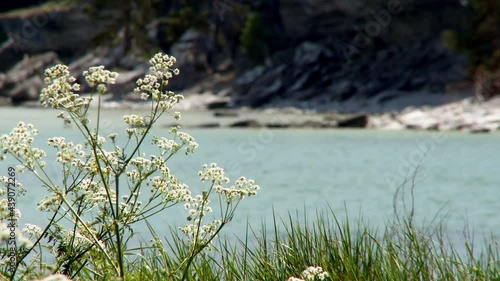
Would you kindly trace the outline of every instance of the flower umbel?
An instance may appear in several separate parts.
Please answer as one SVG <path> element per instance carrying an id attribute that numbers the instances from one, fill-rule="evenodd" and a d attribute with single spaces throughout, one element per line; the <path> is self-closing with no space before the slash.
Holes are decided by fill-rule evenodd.
<path id="1" fill-rule="evenodd" d="M 287 281 L 315 281 L 320 280 L 318 281 L 328 280 L 329 278 L 329 274 L 325 271 L 324 271 L 322 267 L 316 266 L 310 266 L 304 270 L 301 274 L 301 278 L 294 277 L 290 277 Z"/>
<path id="2" fill-rule="evenodd" d="M 50 68 L 45 71 L 45 82 L 47 85 L 41 92 L 40 98 L 43 106 L 50 106 L 53 108 L 64 108 L 69 111 L 74 111 L 75 109 L 88 104 L 93 99 L 89 98 L 80 98 L 79 95 L 73 92 L 80 90 L 80 85 L 74 82 L 77 80 L 71 75 L 70 76 L 68 66 L 59 64 Z"/>
<path id="3" fill-rule="evenodd" d="M 94 87 L 99 85 L 110 84 L 114 84 L 118 75 L 118 73 L 109 71 L 104 69 L 104 66 L 98 66 L 94 67 L 90 67 L 88 71 L 84 71 L 83 73 L 87 82 L 89 86 Z"/>

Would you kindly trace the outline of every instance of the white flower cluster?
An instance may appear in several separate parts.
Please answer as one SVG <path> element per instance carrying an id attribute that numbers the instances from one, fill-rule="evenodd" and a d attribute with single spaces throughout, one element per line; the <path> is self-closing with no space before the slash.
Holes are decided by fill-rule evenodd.
<path id="1" fill-rule="evenodd" d="M 171 174 L 169 169 L 166 165 L 163 159 L 158 157 L 152 157 L 152 162 L 161 175 L 148 178 L 151 183 L 152 191 L 151 189 L 152 194 L 159 194 L 163 197 L 162 200 L 163 203 L 172 202 L 178 203 L 179 202 L 185 202 L 191 200 L 191 192 L 188 186 L 177 179 Z"/>
<path id="2" fill-rule="evenodd" d="M 212 207 L 210 207 L 209 192 L 205 191 L 201 194 L 190 198 L 185 204 L 185 208 L 189 210 L 188 221 L 192 222 L 181 228 L 181 231 L 187 235 L 191 243 L 205 243 L 215 235 L 222 222 L 217 219 L 205 225 L 201 223 L 206 214 L 212 212 Z M 202 182 L 211 182 L 213 190 L 218 194 L 222 194 L 229 204 L 236 200 L 241 200 L 246 196 L 254 196 L 260 188 L 253 180 L 248 180 L 244 177 L 240 177 L 236 182 L 236 186 L 225 188 L 221 185 L 229 183 L 229 178 L 225 176 L 224 170 L 215 163 L 208 164 L 203 165 L 203 170 L 198 173 Z M 224 218 L 226 221 L 228 218 Z"/>
<path id="3" fill-rule="evenodd" d="M 58 151 L 56 161 L 69 166 L 81 168 L 85 165 L 85 161 L 83 161 L 83 157 L 86 156 L 83 145 L 79 144 L 75 144 L 72 142 L 66 142 L 66 139 L 63 137 L 53 137 L 48 139 L 47 144 L 52 147 L 56 148 Z"/>
<path id="4" fill-rule="evenodd" d="M 177 152 L 180 148 L 180 145 L 173 140 L 163 137 L 159 138 L 155 136 L 153 136 L 152 143 L 153 144 L 157 145 L 160 150 L 160 155 L 162 156 L 169 152 L 173 154 Z"/>
<path id="5" fill-rule="evenodd" d="M 74 93 L 74 91 L 80 91 L 80 85 L 74 82 L 77 80 L 72 76 L 70 76 L 68 66 L 59 64 L 44 71 L 46 77 L 44 80 L 47 85 L 48 86 L 42 89 L 40 97 L 41 101 L 44 106 L 50 106 L 53 108 L 64 108 L 70 111 L 74 111 L 83 106 L 87 106 L 91 102 L 92 98 L 80 98 L 79 95 Z"/>
<path id="6" fill-rule="evenodd" d="M 181 118 L 181 113 L 179 112 L 174 112 L 174 120 L 175 118 L 178 122 Z"/>
<path id="7" fill-rule="evenodd" d="M 22 233 L 28 235 L 32 237 L 39 238 L 43 232 L 41 228 L 39 226 L 32 224 L 27 223 L 23 229 L 22 228 Z"/>
<path id="8" fill-rule="evenodd" d="M 33 147 L 34 136 L 38 135 L 38 130 L 34 129 L 32 124 L 26 124 L 23 122 L 19 122 L 9 135 L 5 134 L 0 137 L 0 161 L 4 159 L 6 154 L 11 154 L 24 165 L 18 169 L 26 168 L 33 171 L 38 164 L 42 169 L 45 165 L 46 162 L 40 161 L 46 154 L 43 150 Z"/>
<path id="9" fill-rule="evenodd" d="M 189 211 L 189 215 L 187 219 L 189 221 L 195 220 L 196 221 L 200 218 L 204 217 L 207 213 L 209 213 L 213 211 L 211 207 L 209 206 L 210 202 L 205 193 L 201 195 L 198 195 L 194 197 L 189 198 L 188 203 L 184 204 L 186 209 L 190 209 Z"/>
<path id="10" fill-rule="evenodd" d="M 7 224 L 3 222 L 0 222 L 0 243 L 5 244 L 3 245 L 8 245 L 9 238 L 10 239 L 16 239 L 17 241 L 17 245 L 24 248 L 28 248 L 32 246 L 33 242 L 28 238 L 24 236 L 21 232 L 17 231 L 18 230 L 12 231 L 16 228 L 11 225 Z"/>
<path id="11" fill-rule="evenodd" d="M 75 189 L 75 191 L 83 191 L 85 201 L 89 204 L 88 209 L 92 208 L 99 205 L 108 203 L 108 193 L 105 188 L 99 185 L 100 184 L 89 179 L 83 179 L 80 183 Z M 110 189 L 109 194 L 112 202 L 116 202 L 116 197 L 114 191 Z"/>
<path id="12" fill-rule="evenodd" d="M 172 68 L 176 61 L 174 57 L 161 53 L 157 53 L 150 61 L 151 66 L 150 69 L 151 74 L 146 75 L 143 79 L 138 79 L 136 83 L 137 85 L 133 92 L 140 93 L 141 99 L 146 100 L 151 97 L 153 101 L 157 103 L 160 109 L 164 111 L 172 109 L 179 101 L 183 99 L 183 95 L 177 95 L 170 91 L 163 90 L 168 83 L 168 79 L 172 78 L 173 75 L 179 74 L 179 70 Z"/>
<path id="13" fill-rule="evenodd" d="M 108 151 L 102 148 L 106 142 L 104 137 L 98 136 L 97 139 L 90 140 L 84 145 L 88 146 L 90 142 L 96 142 L 90 146 L 92 147 L 96 145 L 97 160 L 92 153 L 86 155 L 86 160 L 84 168 L 90 175 L 99 175 L 102 171 L 105 176 L 111 175 L 122 168 L 121 160 L 124 158 L 123 153 L 120 149 L 116 149 L 113 151 Z"/>
<path id="14" fill-rule="evenodd" d="M 159 101 L 161 97 L 161 86 L 158 81 L 158 77 L 149 74 L 144 77 L 144 79 L 138 79 L 136 83 L 138 87 L 134 90 L 141 93 L 141 99 L 146 100 L 151 96 L 152 96 L 154 101 Z"/>
<path id="15" fill-rule="evenodd" d="M 185 144 L 186 148 L 186 155 L 189 153 L 193 153 L 195 149 L 199 146 L 198 144 L 192 136 L 184 132 L 177 132 L 177 135 L 182 142 L 183 147 Z"/>
<path id="16" fill-rule="evenodd" d="M 244 177 L 240 177 L 235 183 L 236 185 L 229 188 L 224 188 L 221 186 L 216 186 L 215 189 L 217 193 L 221 193 L 225 195 L 227 201 L 231 203 L 234 199 L 241 200 L 246 196 L 252 196 L 256 195 L 258 190 L 260 190 L 260 186 L 255 184 L 253 179 L 248 179 L 248 180 Z"/>
<path id="17" fill-rule="evenodd" d="M 198 176 L 199 176 L 201 181 L 204 182 L 208 181 L 212 182 L 215 186 L 221 185 L 225 183 L 229 183 L 229 178 L 225 176 L 225 174 L 223 168 L 219 167 L 218 167 L 216 163 L 211 163 L 210 165 L 204 164 L 203 167 L 203 171 L 199 171 Z"/>
<path id="18" fill-rule="evenodd" d="M 329 274 L 325 271 L 324 271 L 322 267 L 316 266 L 310 266 L 301 273 L 301 278 L 294 277 L 290 277 L 287 281 L 313 281 L 320 280 L 320 281 L 329 279 Z"/>
<path id="19" fill-rule="evenodd" d="M 185 147 L 185 154 L 193 153 L 195 149 L 199 146 L 193 137 L 187 133 L 178 131 L 178 127 L 174 127 L 170 130 L 170 134 L 174 134 L 174 140 L 169 139 L 162 137 L 158 138 L 157 136 L 153 136 L 152 143 L 153 144 L 157 145 L 160 150 L 160 155 L 162 156 L 168 153 L 173 154 L 180 150 L 183 147 Z M 175 141 L 177 138 L 180 140 L 180 144 Z"/>
<path id="20" fill-rule="evenodd" d="M 212 237 L 216 235 L 216 231 L 217 231 L 221 224 L 221 220 L 215 220 L 205 225 L 201 225 L 197 218 L 194 222 L 185 226 L 180 228 L 181 231 L 188 236 L 189 242 L 193 245 L 203 245 L 208 243 Z"/>
<path id="21" fill-rule="evenodd" d="M 45 211 L 47 212 L 51 212 L 56 211 L 58 207 L 61 203 L 61 199 L 59 195 L 55 193 L 52 193 L 50 197 L 49 196 L 45 196 L 38 204 L 37 209 L 43 212 Z M 56 188 L 58 189 L 57 185 Z"/>
<path id="22" fill-rule="evenodd" d="M 167 178 L 160 176 L 156 176 L 151 179 L 152 185 L 151 183 L 152 188 L 157 189 L 155 191 L 163 195 L 163 202 L 185 202 L 191 198 L 191 193 L 188 186 L 181 182 L 171 175 Z"/>
<path id="23" fill-rule="evenodd" d="M 13 206 L 14 205 L 10 204 L 7 198 L 2 198 L 4 199 L 0 199 L 0 221 L 7 219 L 14 218 L 12 219 L 18 220 L 21 218 L 21 214 L 20 210 L 16 208 L 12 208 Z"/>
<path id="24" fill-rule="evenodd" d="M 20 195 L 24 195 L 26 191 L 26 190 L 22 184 L 21 182 L 20 182 L 16 179 L 14 184 L 17 189 L 17 194 Z M 9 185 L 12 185 L 12 183 L 7 176 L 0 176 L 0 183 L 6 187 Z M 0 188 L 0 197 L 1 197 L 5 196 L 7 192 L 6 188 Z M 0 212 L 0 214 L 0 219 L 2 216 Z"/>
<path id="25" fill-rule="evenodd" d="M 92 192 L 89 190 L 86 194 L 86 200 L 95 206 L 99 206 L 99 213 L 101 218 L 103 218 L 107 216 L 108 199 L 108 197 L 111 198 L 111 204 L 115 204 L 117 200 L 115 191 L 113 190 L 108 190 L 107 191 L 105 187 L 99 187 L 98 191 Z"/>
<path id="26" fill-rule="evenodd" d="M 177 75 L 180 73 L 178 68 L 172 68 L 175 63 L 176 63 L 176 59 L 175 57 L 160 53 L 157 53 L 154 57 L 150 59 L 149 63 L 153 66 L 150 67 L 150 71 L 156 75 L 159 79 L 168 79 L 172 78 L 172 73 L 173 75 Z"/>
<path id="27" fill-rule="evenodd" d="M 127 224 L 130 224 L 138 220 L 139 215 L 141 211 L 142 202 L 138 201 L 133 204 L 124 202 L 120 202 L 119 204 L 120 214 L 121 221 L 123 221 Z M 129 198 L 125 195 L 122 199 L 126 200 Z"/>
<path id="28" fill-rule="evenodd" d="M 235 182 L 235 186 L 232 186 L 228 188 L 223 187 L 222 184 L 230 182 L 229 180 L 224 174 L 224 170 L 216 165 L 215 163 L 211 163 L 213 164 L 203 166 L 204 171 L 200 171 L 198 174 L 202 182 L 211 181 L 214 185 L 214 189 L 218 194 L 222 194 L 228 202 L 232 202 L 236 199 L 237 200 L 242 200 L 246 196 L 254 196 L 260 188 L 260 186 L 255 184 L 254 180 L 241 177 Z"/>
<path id="29" fill-rule="evenodd" d="M 127 125 L 131 128 L 145 127 L 145 126 L 149 125 L 149 123 L 143 116 L 135 115 L 125 115 L 124 114 L 123 119 Z"/>
<path id="30" fill-rule="evenodd" d="M 93 87 L 97 86 L 99 93 L 104 94 L 106 90 L 105 84 L 114 84 L 118 76 L 118 72 L 112 72 L 108 70 L 105 70 L 104 66 L 100 65 L 102 66 L 90 67 L 88 71 L 84 71 L 83 73 L 87 82 L 89 86 Z"/>

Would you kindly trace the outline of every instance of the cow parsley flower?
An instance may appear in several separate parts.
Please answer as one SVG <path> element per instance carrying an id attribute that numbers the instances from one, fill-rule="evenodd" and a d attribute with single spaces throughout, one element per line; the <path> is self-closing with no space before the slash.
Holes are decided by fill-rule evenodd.
<path id="1" fill-rule="evenodd" d="M 240 177 L 235 183 L 236 185 L 229 188 L 225 188 L 220 185 L 215 185 L 215 191 L 220 194 L 223 194 L 228 202 L 233 202 L 233 200 L 241 200 L 248 196 L 255 196 L 260 188 L 260 186 L 255 184 L 253 179 L 248 179 L 248 180 L 244 177 Z"/>
<path id="2" fill-rule="evenodd" d="M 182 142 L 182 144 L 186 146 L 186 154 L 191 153 L 193 153 L 195 149 L 199 146 L 198 144 L 192 136 L 184 132 L 177 132 L 177 135 Z"/>
<path id="3" fill-rule="evenodd" d="M 26 168 L 32 171 L 38 166 L 42 168 L 45 166 L 45 162 L 40 160 L 46 155 L 45 151 L 32 146 L 34 138 L 32 138 L 38 134 L 38 130 L 34 129 L 33 125 L 22 122 L 19 122 L 17 126 L 12 130 L 10 134 L 5 134 L 0 137 L 0 160 L 4 159 L 6 154 L 9 154 L 21 162 L 23 165 L 22 169 Z"/>
<path id="4" fill-rule="evenodd" d="M 90 67 L 88 71 L 84 71 L 83 74 L 85 77 L 85 79 L 89 85 L 89 86 L 94 87 L 101 84 L 101 85 L 106 84 L 114 84 L 118 75 L 118 73 L 109 71 L 110 70 L 105 70 L 104 66 L 98 66 L 94 67 Z"/>
<path id="5" fill-rule="evenodd" d="M 181 118 L 181 113 L 179 112 L 174 112 L 174 117 L 178 122 Z"/>
<path id="6" fill-rule="evenodd" d="M 22 228 L 22 233 L 29 235 L 33 237 L 40 237 L 40 236 L 43 232 L 41 228 L 39 226 L 32 224 L 27 223 L 23 229 Z"/>
<path id="7" fill-rule="evenodd" d="M 224 170 L 222 168 L 218 167 L 216 163 L 211 163 L 210 165 L 204 164 L 203 167 L 203 171 L 200 171 L 198 174 L 202 182 L 209 181 L 211 181 L 214 185 L 218 186 L 229 182 L 229 178 L 225 176 Z"/>
<path id="8" fill-rule="evenodd" d="M 148 74 L 143 78 L 137 80 L 137 86 L 134 90 L 134 92 L 140 94 L 142 100 L 146 100 L 151 97 L 152 101 L 156 103 L 161 110 L 164 111 L 172 109 L 179 101 L 183 99 L 183 95 L 177 95 L 170 91 L 166 91 L 165 86 L 168 86 L 168 79 L 172 78 L 173 75 L 179 75 L 179 70 L 173 67 L 176 61 L 174 57 L 166 55 L 158 52 L 150 61 L 151 66 L 149 71 L 153 74 Z"/>
<path id="9" fill-rule="evenodd" d="M 143 127 L 147 126 L 149 123 L 143 116 L 135 115 L 124 115 L 123 118 L 125 122 L 128 126 L 132 128 Z"/>
<path id="10" fill-rule="evenodd" d="M 192 221 L 194 222 L 186 225 L 180 229 L 188 238 L 189 243 L 192 245 L 202 245 L 208 243 L 216 234 L 218 229 L 222 223 L 220 220 L 214 220 L 209 223 L 205 225 L 200 224 L 199 218 Z"/>
<path id="11" fill-rule="evenodd" d="M 176 63 L 176 59 L 175 57 L 160 53 L 157 53 L 154 57 L 150 59 L 149 63 L 153 66 L 150 67 L 150 71 L 156 75 L 159 79 L 168 79 L 172 78 L 172 75 L 177 75 L 181 72 L 176 68 L 172 68 L 175 63 Z"/>
<path id="12" fill-rule="evenodd" d="M 301 277 L 305 279 L 307 281 L 324 280 L 329 277 L 328 273 L 325 271 L 324 271 L 322 267 L 316 266 L 310 266 L 301 273 Z"/>
<path id="13" fill-rule="evenodd" d="M 69 74 L 68 66 L 60 64 L 47 69 L 45 73 L 46 78 L 44 80 L 47 85 L 46 87 L 42 89 L 40 97 L 43 106 L 50 106 L 53 108 L 64 108 L 69 111 L 75 111 L 84 106 L 88 106 L 92 99 L 91 97 L 87 98 L 82 98 L 73 92 L 80 90 L 80 85 L 74 82 L 77 80 Z"/>
<path id="14" fill-rule="evenodd" d="M 156 144 L 160 150 L 160 154 L 161 156 L 165 155 L 168 152 L 175 153 L 179 150 L 181 146 L 173 140 L 168 139 L 164 137 L 159 138 L 153 135 L 152 144 Z"/>

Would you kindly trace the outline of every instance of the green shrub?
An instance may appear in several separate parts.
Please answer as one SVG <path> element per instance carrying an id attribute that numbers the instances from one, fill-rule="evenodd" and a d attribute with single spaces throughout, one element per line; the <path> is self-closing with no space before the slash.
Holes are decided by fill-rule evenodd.
<path id="1" fill-rule="evenodd" d="M 470 3 L 474 11 L 468 30 L 460 33 L 456 31 L 448 30 L 443 33 L 444 40 L 451 48 L 463 51 L 467 54 L 470 59 L 473 73 L 478 67 L 491 72 L 500 69 L 500 41 L 497 39 L 500 38 L 500 2 L 495 0 L 471 0 Z"/>
<path id="2" fill-rule="evenodd" d="M 262 20 L 260 15 L 256 13 L 250 13 L 247 17 L 242 31 L 240 37 L 240 43 L 243 50 L 248 56 L 252 60 L 255 62 L 263 62 L 269 55 L 269 51 L 268 42 L 271 38 L 272 34 L 271 30 L 268 28 Z"/>

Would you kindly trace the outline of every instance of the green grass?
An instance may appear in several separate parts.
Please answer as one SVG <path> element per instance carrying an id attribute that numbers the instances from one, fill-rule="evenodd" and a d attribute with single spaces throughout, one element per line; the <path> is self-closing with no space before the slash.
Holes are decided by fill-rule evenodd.
<path id="1" fill-rule="evenodd" d="M 326 212 L 317 212 L 315 220 L 309 221 L 306 215 L 302 217 L 289 215 L 286 219 L 274 219 L 274 226 L 271 230 L 262 225 L 259 231 L 248 230 L 246 238 L 236 243 L 221 239 L 215 245 L 216 251 L 205 252 L 194 261 L 185 280 L 286 280 L 292 276 L 299 276 L 302 271 L 309 266 L 320 266 L 328 272 L 331 280 L 500 280 L 499 252 L 496 244 L 486 245 L 482 254 L 474 256 L 473 243 L 464 236 L 463 245 L 453 245 L 446 235 L 441 222 L 429 227 L 419 228 L 415 226 L 412 217 L 396 217 L 386 224 L 383 231 L 372 230 L 366 223 L 359 221 L 352 222 L 347 216 L 341 220 L 330 210 Z M 183 266 L 178 263 L 187 248 L 179 238 L 175 238 L 163 254 L 153 254 L 137 260 L 131 269 L 135 273 L 130 276 L 132 280 L 181 280 L 180 276 L 169 275 L 167 271 Z M 461 248 L 461 255 L 456 248 Z"/>

